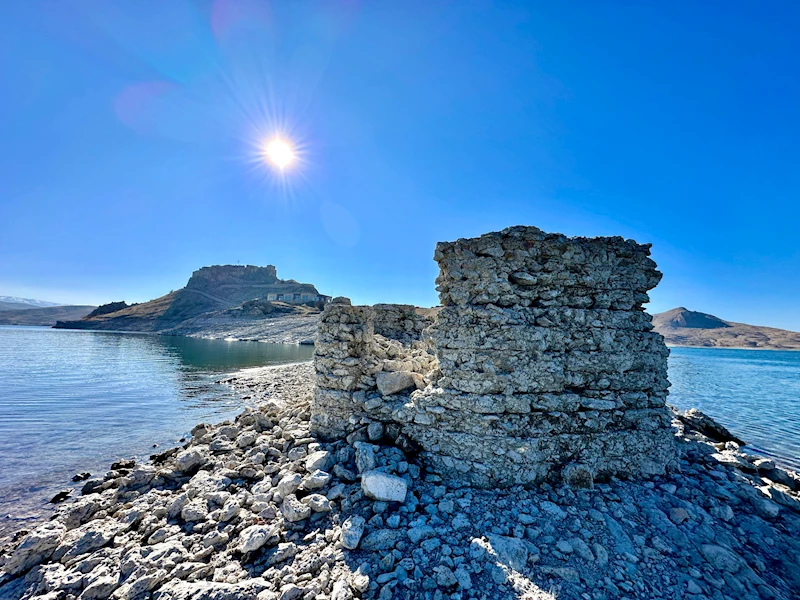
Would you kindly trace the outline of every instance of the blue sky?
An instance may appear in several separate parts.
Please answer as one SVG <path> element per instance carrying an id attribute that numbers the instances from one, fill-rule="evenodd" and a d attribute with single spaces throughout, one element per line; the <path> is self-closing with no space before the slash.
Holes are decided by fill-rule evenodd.
<path id="1" fill-rule="evenodd" d="M 436 305 L 434 244 L 521 223 L 574 235 L 621 235 L 650 243 L 665 278 L 652 295 L 651 313 L 682 305 L 733 320 L 800 330 L 800 135 L 799 4 L 795 2 L 358 2 L 305 2 L 142 0 L 135 2 L 14 0 L 0 6 L 0 293 L 67 302 L 143 301 L 183 286 L 193 270 L 208 264 L 276 264 L 279 276 L 315 283 L 323 293 L 350 296 L 356 303 L 395 302 Z M 296 143 L 302 159 L 281 178 L 260 159 L 259 147 L 277 131 Z"/>

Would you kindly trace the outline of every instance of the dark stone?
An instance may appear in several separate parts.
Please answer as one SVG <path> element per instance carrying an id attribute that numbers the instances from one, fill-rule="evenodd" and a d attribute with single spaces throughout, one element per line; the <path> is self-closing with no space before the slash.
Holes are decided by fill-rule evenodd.
<path id="1" fill-rule="evenodd" d="M 111 470 L 123 470 L 130 469 L 134 467 L 136 463 L 135 459 L 129 459 L 125 460 L 121 460 L 111 464 Z"/>
<path id="2" fill-rule="evenodd" d="M 155 464 L 162 464 L 168 459 L 173 456 L 178 452 L 178 448 L 171 448 L 163 452 L 150 455 L 150 460 Z"/>
<path id="3" fill-rule="evenodd" d="M 416 457 L 422 450 L 421 446 L 404 434 L 401 434 L 396 438 L 395 443 L 408 457 Z"/>
<path id="4" fill-rule="evenodd" d="M 73 491 L 70 489 L 64 489 L 59 492 L 50 499 L 49 503 L 58 503 L 62 502 L 68 498 Z"/>
<path id="5" fill-rule="evenodd" d="M 678 413 L 678 418 L 686 425 L 688 429 L 698 432 L 711 439 L 718 442 L 725 442 L 732 441 L 741 446 L 746 445 L 746 442 L 735 436 L 726 428 L 704 413 L 696 408 L 692 408 L 684 413 Z"/>

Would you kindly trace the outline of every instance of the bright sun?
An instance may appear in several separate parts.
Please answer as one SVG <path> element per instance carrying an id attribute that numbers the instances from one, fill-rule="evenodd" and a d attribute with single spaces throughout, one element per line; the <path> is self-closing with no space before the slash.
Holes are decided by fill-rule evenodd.
<path id="1" fill-rule="evenodd" d="M 295 154 L 293 148 L 285 141 L 278 137 L 276 137 L 268 143 L 265 149 L 266 158 L 273 164 L 279 168 L 283 169 L 295 160 Z"/>

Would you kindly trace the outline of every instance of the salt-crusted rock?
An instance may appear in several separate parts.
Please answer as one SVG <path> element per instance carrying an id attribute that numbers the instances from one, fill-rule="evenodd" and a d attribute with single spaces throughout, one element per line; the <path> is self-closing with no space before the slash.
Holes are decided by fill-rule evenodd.
<path id="1" fill-rule="evenodd" d="M 278 530 L 275 526 L 259 525 L 253 525 L 243 530 L 239 536 L 239 552 L 244 553 L 253 552 L 259 549 L 278 536 Z"/>
<path id="2" fill-rule="evenodd" d="M 406 497 L 407 489 L 407 484 L 402 478 L 374 470 L 363 473 L 361 477 L 361 486 L 364 493 L 367 497 L 380 501 L 395 502 L 404 502 Z"/>
<path id="3" fill-rule="evenodd" d="M 312 509 L 311 507 L 299 501 L 294 494 L 290 494 L 285 497 L 281 506 L 281 512 L 288 521 L 295 522 L 306 519 L 311 515 Z"/>
<path id="4" fill-rule="evenodd" d="M 60 543 L 66 531 L 66 527 L 59 522 L 50 522 L 42 525 L 24 537 L 22 541 L 2 568 L 11 575 L 16 575 L 24 572 L 48 558 Z"/>

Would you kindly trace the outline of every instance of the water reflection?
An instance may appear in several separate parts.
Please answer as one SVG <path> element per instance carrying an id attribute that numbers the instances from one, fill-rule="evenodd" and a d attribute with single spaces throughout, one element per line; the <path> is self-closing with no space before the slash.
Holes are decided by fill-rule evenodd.
<path id="1" fill-rule="evenodd" d="M 248 342 L 232 342 L 176 337 L 12 327 L 0 327 L 0 465 L 0 507 L 6 513 L 15 496 L 34 490 L 39 498 L 62 485 L 77 471 L 101 472 L 113 459 L 151 453 L 153 445 L 174 445 L 199 421 L 218 421 L 233 417 L 242 407 L 241 399 L 229 388 L 214 383 L 223 374 L 242 368 L 310 359 L 314 347 Z"/>

